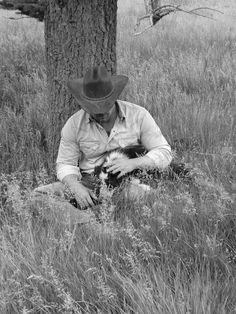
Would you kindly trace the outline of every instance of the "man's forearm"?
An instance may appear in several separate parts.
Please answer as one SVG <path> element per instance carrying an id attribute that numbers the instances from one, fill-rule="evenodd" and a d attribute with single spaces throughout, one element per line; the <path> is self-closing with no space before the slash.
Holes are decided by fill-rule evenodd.
<path id="1" fill-rule="evenodd" d="M 172 158 L 171 148 L 168 144 L 166 147 L 158 148 L 153 149 L 148 152 L 145 156 L 145 157 L 149 157 L 154 163 L 154 167 L 159 169 L 162 170 L 169 166 L 171 162 Z"/>
<path id="2" fill-rule="evenodd" d="M 147 155 L 140 157 L 134 159 L 134 163 L 135 169 L 155 169 L 153 168 L 163 169 L 167 167 L 170 163 L 172 159 L 172 156 L 171 151 L 167 151 L 167 149 L 165 152 L 161 152 L 157 151 L 158 152 L 152 151 L 150 151 Z M 150 155 L 150 156 L 148 155 L 149 153 Z"/>
<path id="3" fill-rule="evenodd" d="M 146 156 L 141 156 L 143 157 L 138 157 L 133 159 L 134 165 L 136 170 L 137 169 L 150 169 L 155 168 L 155 163 L 150 157 Z"/>
<path id="4" fill-rule="evenodd" d="M 81 176 L 79 167 L 73 165 L 61 163 L 57 163 L 56 168 L 57 172 L 57 176 L 60 181 L 63 182 L 63 181 L 66 176 L 73 175 L 78 176 L 80 180 L 81 178 Z"/>

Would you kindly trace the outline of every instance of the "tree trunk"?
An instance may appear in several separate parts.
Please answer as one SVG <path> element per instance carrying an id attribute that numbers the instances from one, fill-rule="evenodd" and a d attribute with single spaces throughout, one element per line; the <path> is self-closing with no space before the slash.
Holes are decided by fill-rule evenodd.
<path id="1" fill-rule="evenodd" d="M 84 75 L 87 68 L 96 65 L 104 64 L 113 74 L 116 70 L 116 37 L 117 15 L 117 0 L 49 0 L 46 5 L 45 12 L 45 31 L 46 53 L 48 89 L 49 93 L 48 98 L 50 108 L 49 113 L 50 123 L 51 127 L 48 134 L 48 142 L 50 154 L 49 161 L 49 166 L 54 165 L 59 143 L 61 129 L 68 117 L 79 109 L 79 105 L 68 91 L 66 85 L 69 78 L 78 78 Z"/>

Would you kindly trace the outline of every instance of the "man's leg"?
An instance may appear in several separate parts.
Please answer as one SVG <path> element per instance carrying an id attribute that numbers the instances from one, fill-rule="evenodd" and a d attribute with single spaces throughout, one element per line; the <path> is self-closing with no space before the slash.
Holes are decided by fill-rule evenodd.
<path id="1" fill-rule="evenodd" d="M 66 200 L 60 197 L 44 194 L 32 194 L 29 200 L 27 205 L 32 211 L 36 217 L 40 216 L 46 219 L 51 224 L 58 223 L 63 225 L 67 225 L 72 227 L 77 224 L 82 224 L 91 222 L 95 221 L 95 217 L 93 213 L 90 209 L 82 211 L 76 208 L 72 205 Z"/>
<path id="2" fill-rule="evenodd" d="M 65 185 L 61 182 L 57 181 L 59 182 L 56 182 L 49 184 L 38 187 L 34 190 L 35 195 L 52 195 L 61 197 L 65 199 L 65 195 L 66 189 Z"/>
<path id="3" fill-rule="evenodd" d="M 34 193 L 40 195 L 44 194 L 45 195 L 52 195 L 61 197 L 64 199 L 68 199 L 69 189 L 63 183 L 58 181 L 59 182 L 56 182 L 38 187 L 34 190 Z M 86 187 L 94 191 L 95 191 L 99 184 L 99 180 L 92 174 L 84 173 L 82 173 L 81 183 Z"/>
<path id="4" fill-rule="evenodd" d="M 91 221 L 95 219 L 95 217 L 91 210 L 89 209 L 83 211 L 79 210 L 78 206 L 72 206 L 75 204 L 69 202 L 71 197 L 68 197 L 69 189 L 61 182 L 55 182 L 53 183 L 38 187 L 34 190 L 31 196 L 31 204 L 33 203 L 40 213 L 48 220 L 56 221 L 67 224 L 86 223 Z M 82 179 L 82 183 L 86 186 L 92 188 L 93 184 L 91 185 L 92 180 L 92 176 L 87 175 Z"/>

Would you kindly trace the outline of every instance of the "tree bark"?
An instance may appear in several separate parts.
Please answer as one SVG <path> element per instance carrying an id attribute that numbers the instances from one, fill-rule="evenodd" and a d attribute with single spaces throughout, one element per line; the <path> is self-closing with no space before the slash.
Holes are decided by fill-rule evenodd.
<path id="1" fill-rule="evenodd" d="M 49 111 L 49 116 L 51 128 L 48 133 L 48 142 L 50 154 L 49 166 L 55 163 L 60 136 L 61 129 L 68 117 L 78 110 L 79 106 L 66 87 L 68 79 L 82 77 L 90 66 L 104 64 L 112 73 L 116 73 L 116 37 L 117 15 L 117 0 L 50 0 L 46 2 L 45 13 L 45 34 L 46 52 L 47 72 Z"/>

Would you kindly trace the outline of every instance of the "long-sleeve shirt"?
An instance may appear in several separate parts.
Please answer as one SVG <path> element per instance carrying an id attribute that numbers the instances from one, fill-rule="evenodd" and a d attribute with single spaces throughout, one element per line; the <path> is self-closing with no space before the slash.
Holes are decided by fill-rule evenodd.
<path id="1" fill-rule="evenodd" d="M 160 169 L 163 169 L 169 165 L 172 159 L 171 148 L 155 121 L 148 111 L 144 108 L 135 104 L 125 101 L 117 100 L 116 104 L 118 109 L 118 115 L 109 136 L 103 127 L 93 119 L 91 119 L 90 115 L 82 109 L 77 112 L 68 119 L 61 132 L 61 138 L 57 160 L 57 177 L 61 182 L 66 175 L 75 174 L 81 177 L 81 172 L 92 173 L 95 167 L 100 165 L 104 162 L 107 152 L 117 148 L 122 148 L 129 145 L 135 145 L 139 144 L 143 145 L 148 152 L 146 155 L 153 160 L 155 166 Z"/>

